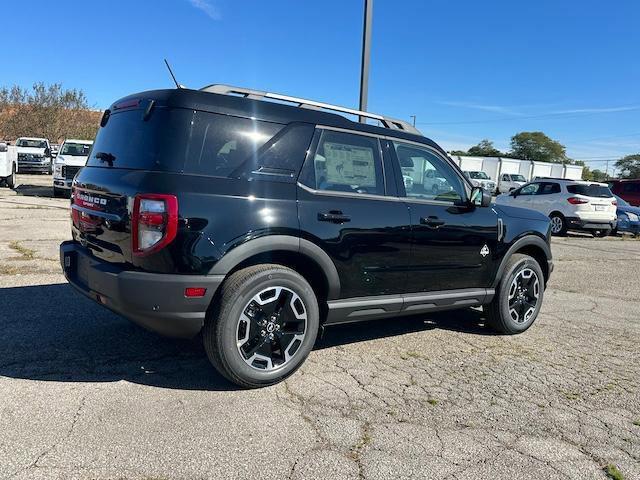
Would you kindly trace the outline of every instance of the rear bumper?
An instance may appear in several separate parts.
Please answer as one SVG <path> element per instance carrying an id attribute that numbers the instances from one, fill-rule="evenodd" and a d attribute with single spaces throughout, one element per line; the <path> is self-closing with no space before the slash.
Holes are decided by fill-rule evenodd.
<path id="1" fill-rule="evenodd" d="M 66 278 L 73 287 L 87 297 L 115 312 L 148 329 L 170 337 L 192 338 L 196 336 L 203 327 L 206 312 L 217 289 L 224 279 L 223 275 L 207 276 L 162 274 L 125 270 L 119 266 L 96 258 L 90 254 L 89 250 L 72 241 L 60 244 L 60 261 Z M 186 287 L 203 287 L 207 290 L 203 297 L 187 298 L 184 294 Z"/>
<path id="2" fill-rule="evenodd" d="M 566 217 L 568 228 L 571 230 L 607 230 L 605 229 L 613 230 L 616 226 L 616 221 L 589 220 L 576 217 Z"/>

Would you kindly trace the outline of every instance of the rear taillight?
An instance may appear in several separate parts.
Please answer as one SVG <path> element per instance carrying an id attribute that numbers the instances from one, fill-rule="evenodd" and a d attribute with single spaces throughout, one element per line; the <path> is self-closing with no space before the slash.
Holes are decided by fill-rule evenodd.
<path id="1" fill-rule="evenodd" d="M 583 199 L 576 197 L 571 197 L 567 199 L 568 202 L 574 205 L 584 204 L 588 203 L 588 200 Z"/>
<path id="2" fill-rule="evenodd" d="M 132 237 L 132 251 L 135 256 L 144 256 L 156 252 L 170 243 L 176 237 L 178 220 L 178 204 L 177 199 L 174 195 L 154 194 L 142 194 L 135 197 L 134 202 L 131 227 Z"/>

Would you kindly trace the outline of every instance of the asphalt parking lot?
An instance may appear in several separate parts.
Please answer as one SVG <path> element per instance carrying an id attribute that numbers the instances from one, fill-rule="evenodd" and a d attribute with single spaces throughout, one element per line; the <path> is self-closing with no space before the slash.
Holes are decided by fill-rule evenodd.
<path id="1" fill-rule="evenodd" d="M 58 244 L 69 237 L 68 200 L 51 198 L 51 176 L 23 175 L 16 193 L 0 187 L 0 478 L 95 479 L 291 478 L 366 479 L 436 478 L 441 479 L 603 479 L 606 467 L 615 465 L 627 480 L 640 477 L 640 241 L 620 238 L 597 239 L 576 235 L 552 241 L 556 267 L 539 320 L 528 332 L 518 336 L 497 336 L 484 328 L 481 312 L 472 310 L 330 328 L 300 371 L 281 385 L 259 390 L 239 391 L 220 377 L 208 364 L 202 347 L 194 342 L 165 339 L 141 329 L 76 294 L 65 282 L 58 263 Z"/>

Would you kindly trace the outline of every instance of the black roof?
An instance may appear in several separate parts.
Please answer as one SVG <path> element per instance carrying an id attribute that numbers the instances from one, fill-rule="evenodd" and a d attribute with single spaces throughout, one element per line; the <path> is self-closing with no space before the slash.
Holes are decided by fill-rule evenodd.
<path id="1" fill-rule="evenodd" d="M 227 95 L 182 88 L 173 89 L 152 90 L 133 94 L 118 100 L 111 105 L 110 110 L 117 104 L 136 99 L 144 99 L 155 100 L 158 105 L 179 108 L 185 108 L 223 114 L 252 118 L 259 120 L 285 124 L 292 122 L 304 122 L 364 132 L 422 143 L 435 148 L 446 155 L 445 151 L 434 142 L 426 137 L 398 130 L 352 121 L 341 115 L 323 111 L 283 104 L 271 101 L 259 100 L 233 95 Z"/>

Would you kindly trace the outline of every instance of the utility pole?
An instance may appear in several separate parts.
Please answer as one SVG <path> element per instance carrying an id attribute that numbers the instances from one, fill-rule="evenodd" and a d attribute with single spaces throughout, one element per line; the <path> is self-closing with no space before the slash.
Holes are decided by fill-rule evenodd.
<path id="1" fill-rule="evenodd" d="M 410 118 L 412 118 L 412 123 L 414 128 L 416 125 L 416 115 L 410 115 Z"/>
<path id="2" fill-rule="evenodd" d="M 368 90 L 368 84 L 370 57 L 371 33 L 372 20 L 373 0 L 364 0 L 364 10 L 363 33 L 362 56 L 361 65 L 360 88 L 359 110 L 363 111 L 367 111 Z M 359 121 L 365 124 L 366 120 L 365 117 L 360 116 Z"/>

